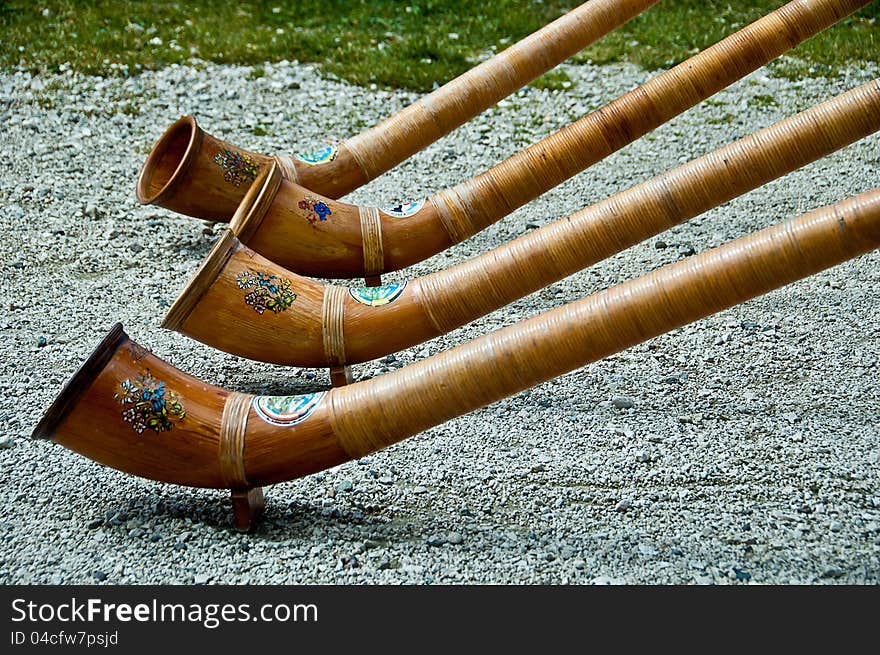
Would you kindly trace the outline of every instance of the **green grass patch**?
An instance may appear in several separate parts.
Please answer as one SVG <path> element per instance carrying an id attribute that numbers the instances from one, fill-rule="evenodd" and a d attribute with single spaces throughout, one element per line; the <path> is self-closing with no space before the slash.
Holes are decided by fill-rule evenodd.
<path id="1" fill-rule="evenodd" d="M 779 106 L 778 102 L 772 95 L 764 94 L 759 94 L 749 100 L 750 105 L 761 108 L 770 108 Z"/>
<path id="2" fill-rule="evenodd" d="M 252 78 L 264 74 L 261 64 L 285 59 L 319 63 L 324 71 L 354 83 L 428 91 L 554 19 L 575 3 L 554 0 L 495 0 L 413 0 L 404 4 L 382 0 L 258 0 L 234 2 L 216 0 L 162 1 L 130 0 L 0 0 L 0 66 L 51 72 L 66 64 L 76 71 L 101 75 L 124 74 L 201 60 L 254 66 Z M 649 69 L 669 67 L 784 3 L 778 0 L 665 0 L 577 56 L 576 60 L 600 63 L 630 61 Z M 834 74 L 838 66 L 855 61 L 878 60 L 880 3 L 875 2 L 856 16 L 794 50 L 795 57 L 773 69 L 790 76 Z M 572 82 L 563 74 L 553 72 L 535 83 L 542 88 L 565 89 Z"/>
<path id="3" fill-rule="evenodd" d="M 569 75 L 563 70 L 552 70 L 535 80 L 532 84 L 535 88 L 554 90 L 566 90 L 572 88 L 574 84 Z"/>

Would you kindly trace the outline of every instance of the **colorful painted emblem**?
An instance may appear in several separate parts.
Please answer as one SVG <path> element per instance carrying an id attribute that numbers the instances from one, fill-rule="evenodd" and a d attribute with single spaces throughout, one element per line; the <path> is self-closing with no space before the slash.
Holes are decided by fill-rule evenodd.
<path id="1" fill-rule="evenodd" d="M 331 145 L 312 151 L 301 153 L 296 153 L 293 157 L 309 165 L 317 165 L 334 161 L 338 154 L 338 147 Z"/>
<path id="2" fill-rule="evenodd" d="M 261 315 L 267 310 L 277 314 L 282 312 L 289 308 L 298 296 L 292 290 L 291 280 L 262 272 L 243 271 L 236 276 L 238 287 L 243 290 L 250 290 L 244 297 L 246 304 L 253 307 L 256 312 Z"/>
<path id="3" fill-rule="evenodd" d="M 187 413 L 176 393 L 166 388 L 165 382 L 156 380 L 147 369 L 134 379 L 127 379 L 120 383 L 122 391 L 113 395 L 123 407 L 122 417 L 136 433 L 142 434 L 147 428 L 159 433 L 172 430 L 174 424 L 182 421 Z"/>
<path id="4" fill-rule="evenodd" d="M 406 218 L 415 214 L 423 208 L 427 200 L 428 199 L 422 199 L 399 204 L 387 209 L 381 210 L 385 213 L 396 218 Z"/>
<path id="5" fill-rule="evenodd" d="M 397 299 L 403 292 L 408 282 L 404 281 L 399 283 L 375 287 L 366 287 L 350 288 L 349 293 L 353 299 L 362 304 L 375 307 L 385 305 L 390 303 Z"/>
<path id="6" fill-rule="evenodd" d="M 256 396 L 251 403 L 255 411 L 264 421 L 277 426 L 293 426 L 307 419 L 318 406 L 327 392 L 316 392 L 298 396 Z"/>
<path id="7" fill-rule="evenodd" d="M 259 165 L 249 157 L 238 152 L 227 150 L 216 154 L 213 161 L 225 171 L 224 175 L 224 179 L 238 188 L 243 182 L 250 183 L 255 180 L 259 171 Z"/>
<path id="8" fill-rule="evenodd" d="M 317 200 L 309 196 L 307 196 L 298 202 L 298 207 L 305 212 L 305 216 L 309 223 L 313 225 L 319 221 L 326 221 L 328 217 L 333 214 L 330 207 L 322 201 Z"/>

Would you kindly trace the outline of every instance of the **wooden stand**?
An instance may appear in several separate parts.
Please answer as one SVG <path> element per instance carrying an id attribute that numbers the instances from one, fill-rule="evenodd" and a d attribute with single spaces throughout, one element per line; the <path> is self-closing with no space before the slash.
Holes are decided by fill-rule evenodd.
<path id="1" fill-rule="evenodd" d="M 235 529 L 241 532 L 248 532 L 253 529 L 257 521 L 263 513 L 265 506 L 265 502 L 262 487 L 254 487 L 249 489 L 231 490 L 231 495 Z"/>
<path id="2" fill-rule="evenodd" d="M 331 385 L 334 387 L 344 386 L 353 382 L 353 377 L 351 367 L 347 365 L 341 366 L 334 366 L 330 368 L 330 373 Z"/>
<path id="3" fill-rule="evenodd" d="M 368 287 L 377 287 L 382 285 L 381 277 L 380 273 L 376 275 L 370 275 L 365 277 L 365 285 Z"/>

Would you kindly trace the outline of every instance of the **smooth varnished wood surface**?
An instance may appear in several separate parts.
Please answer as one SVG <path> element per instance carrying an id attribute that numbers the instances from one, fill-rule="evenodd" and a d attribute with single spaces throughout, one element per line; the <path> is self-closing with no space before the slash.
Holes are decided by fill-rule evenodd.
<path id="1" fill-rule="evenodd" d="M 365 132 L 339 144 L 334 159 L 317 164 L 310 164 L 290 156 L 281 157 L 283 175 L 317 194 L 332 198 L 339 198 L 393 167 L 653 5 L 658 0 L 590 0 L 519 42 L 453 80 Z M 213 158 L 228 151 L 248 158 L 262 171 L 273 158 L 244 150 L 206 133 L 197 126 L 193 117 L 187 116 L 176 122 L 157 142 L 145 163 L 137 188 L 138 199 L 144 203 L 154 203 L 180 213 L 209 220 L 228 221 L 252 182 L 252 176 L 231 185 L 224 177 L 227 171 L 217 166 Z"/>
<path id="2" fill-rule="evenodd" d="M 456 328 L 704 212 L 847 145 L 880 129 L 880 81 L 875 80 L 658 176 L 449 269 L 409 281 L 395 301 L 376 307 L 359 303 L 341 287 L 329 287 L 293 273 L 238 243 L 228 231 L 219 241 L 172 308 L 163 324 L 219 349 L 251 359 L 298 366 L 336 366 L 367 361 L 410 347 Z M 279 313 L 256 313 L 235 281 L 247 271 L 257 271 L 288 281 L 297 296 L 290 308 Z M 253 186 L 247 195 L 260 196 L 259 188 Z M 328 296 L 336 304 L 328 309 Z M 327 294 L 331 288 L 343 293 Z"/>
<path id="3" fill-rule="evenodd" d="M 398 270 L 423 260 L 479 232 L 530 201 L 755 70 L 868 3 L 868 0 L 794 0 L 693 57 L 536 143 L 472 179 L 432 196 L 418 213 L 402 219 L 379 211 L 383 249 L 383 271 L 370 270 L 364 265 L 366 248 L 361 229 L 361 208 L 333 200 L 285 179 L 260 219 L 259 226 L 239 235 L 242 241 L 271 260 L 296 273 L 312 277 L 347 278 Z M 330 210 L 326 219 L 314 220 L 314 213 L 301 207 L 319 202 Z"/>
<path id="4" fill-rule="evenodd" d="M 223 390 L 186 375 L 116 333 L 111 340 L 116 348 L 102 370 L 87 361 L 90 380 L 76 375 L 74 379 L 85 388 L 73 405 L 65 402 L 66 414 L 47 437 L 101 463 L 135 475 L 186 485 L 225 488 L 228 480 L 221 474 L 221 439 L 229 437 L 231 424 L 240 434 L 240 477 L 248 482 L 246 490 L 310 474 L 380 449 L 421 431 L 646 340 L 880 247 L 880 188 L 755 233 L 487 335 L 388 374 L 328 391 L 317 401 L 312 412 L 297 422 L 273 423 L 257 415 L 249 397 Z M 165 383 L 163 394 L 174 393 L 187 412 L 170 430 L 134 433 L 114 396 L 126 381 L 146 371 Z M 224 419 L 228 403 L 236 403 L 235 419 Z M 58 399 L 64 403 L 68 389 Z"/>

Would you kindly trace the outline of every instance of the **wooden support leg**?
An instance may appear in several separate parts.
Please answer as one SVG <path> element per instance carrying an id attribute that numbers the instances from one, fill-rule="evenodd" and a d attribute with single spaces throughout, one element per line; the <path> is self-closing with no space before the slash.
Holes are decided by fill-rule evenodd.
<path id="1" fill-rule="evenodd" d="M 365 283 L 367 287 L 377 287 L 382 285 L 380 273 L 375 275 L 370 275 L 365 277 Z"/>
<path id="2" fill-rule="evenodd" d="M 247 532 L 253 529 L 257 521 L 264 511 L 265 503 L 262 487 L 254 487 L 247 489 L 233 489 L 231 492 L 235 528 L 241 532 Z"/>
<path id="3" fill-rule="evenodd" d="M 343 366 L 334 366 L 330 368 L 330 373 L 331 383 L 333 387 L 343 386 L 349 384 L 353 381 L 351 366 L 345 365 Z"/>

